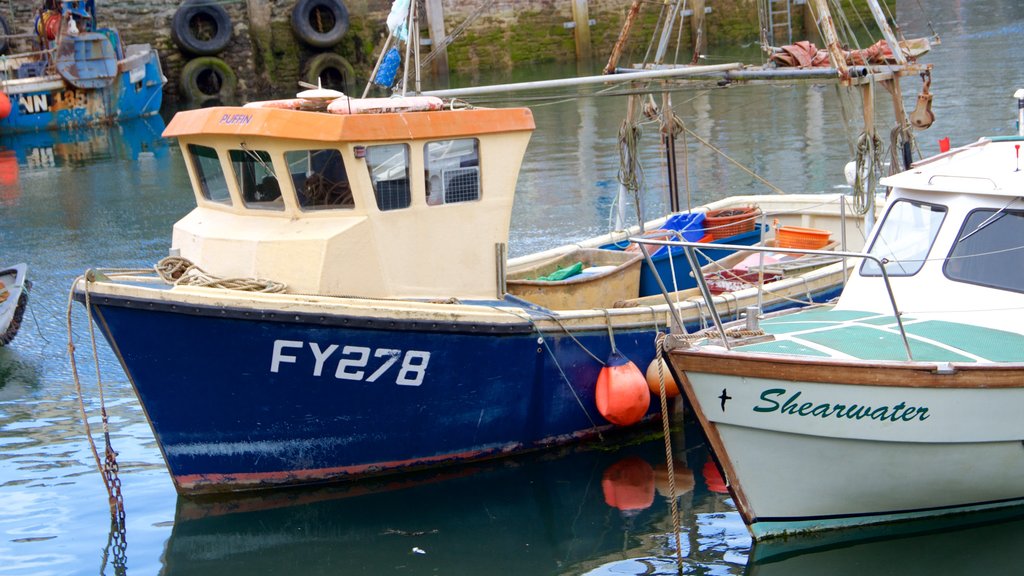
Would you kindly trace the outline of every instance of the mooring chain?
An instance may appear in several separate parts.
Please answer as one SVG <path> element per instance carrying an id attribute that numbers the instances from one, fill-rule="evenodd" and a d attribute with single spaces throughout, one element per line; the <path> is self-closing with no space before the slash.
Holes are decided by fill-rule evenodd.
<path id="1" fill-rule="evenodd" d="M 108 494 L 108 502 L 111 513 L 112 536 L 115 546 L 115 566 L 118 555 L 124 559 L 126 547 L 125 512 L 118 464 L 116 458 L 118 454 L 112 447 L 110 439 L 109 422 L 102 382 L 92 314 L 89 284 L 95 280 L 96 274 L 93 270 L 88 270 L 83 276 L 79 276 L 72 284 L 67 306 L 67 326 L 69 359 L 79 404 L 80 415 L 85 429 L 85 435 Z M 104 458 L 101 463 L 85 407 L 84 398 L 78 373 L 72 327 L 72 306 L 74 299 L 74 289 L 80 281 L 84 283 L 84 297 L 94 364 L 96 368 L 97 387 L 99 395 L 101 418 L 105 443 Z"/>

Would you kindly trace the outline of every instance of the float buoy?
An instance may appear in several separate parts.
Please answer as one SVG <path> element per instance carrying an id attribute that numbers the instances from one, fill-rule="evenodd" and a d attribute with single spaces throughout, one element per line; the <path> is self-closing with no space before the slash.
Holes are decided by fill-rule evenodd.
<path id="1" fill-rule="evenodd" d="M 349 28 L 349 15 L 344 3 L 340 0 L 299 0 L 295 5 L 292 12 L 291 22 L 293 30 L 296 36 L 308 45 L 319 48 L 330 48 L 339 43 Z"/>
<path id="2" fill-rule="evenodd" d="M 649 463 L 637 456 L 631 456 L 617 462 L 606 469 L 602 476 L 601 484 L 606 504 L 617 509 L 628 512 L 642 510 L 650 507 L 654 503 L 655 489 L 655 472 Z"/>
<path id="3" fill-rule="evenodd" d="M 231 40 L 232 28 L 230 16 L 223 7 L 205 0 L 186 0 L 173 15 L 171 25 L 171 39 L 183 51 L 199 56 L 211 56 L 219 53 L 225 49 Z"/>
<path id="4" fill-rule="evenodd" d="M 596 384 L 595 397 L 598 410 L 606 420 L 620 426 L 627 426 L 640 421 L 650 406 L 650 393 L 644 376 L 637 366 L 617 351 L 612 351 L 606 364 L 601 370 Z"/>
<path id="5" fill-rule="evenodd" d="M 680 392 L 678 384 L 664 359 L 659 356 L 654 359 L 649 365 L 646 371 L 645 377 L 650 391 L 655 395 L 660 397 L 660 378 L 658 365 L 661 364 L 661 373 L 664 374 L 666 394 L 668 398 L 673 398 L 679 396 Z"/>
<path id="6" fill-rule="evenodd" d="M 12 103 L 9 97 L 6 93 L 0 92 L 0 121 L 9 117 L 12 111 Z"/>

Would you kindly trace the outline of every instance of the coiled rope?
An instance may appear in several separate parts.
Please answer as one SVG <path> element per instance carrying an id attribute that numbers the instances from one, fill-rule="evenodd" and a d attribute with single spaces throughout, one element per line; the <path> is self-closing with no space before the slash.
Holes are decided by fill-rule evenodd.
<path id="1" fill-rule="evenodd" d="M 279 293 L 284 292 L 287 286 L 282 283 L 271 280 L 250 278 L 218 278 L 207 273 L 185 258 L 177 256 L 164 257 L 153 267 L 163 280 L 169 284 L 221 288 L 235 290 L 268 293 Z"/>
<path id="2" fill-rule="evenodd" d="M 855 178 L 853 186 L 853 207 L 857 215 L 867 214 L 870 205 L 869 198 L 873 197 L 878 179 L 879 170 L 882 164 L 882 156 L 883 144 L 877 135 L 873 134 L 869 137 L 866 133 L 862 133 L 857 142 L 855 162 Z"/>

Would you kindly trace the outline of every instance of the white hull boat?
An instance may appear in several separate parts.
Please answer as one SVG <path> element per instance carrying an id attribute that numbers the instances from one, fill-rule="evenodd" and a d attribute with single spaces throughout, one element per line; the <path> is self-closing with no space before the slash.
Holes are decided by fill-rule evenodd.
<path id="1" fill-rule="evenodd" d="M 1024 277 L 1020 263 L 1024 248 L 1024 172 L 1019 170 L 1016 153 L 1024 137 L 986 139 L 915 164 L 912 169 L 882 181 L 893 188 L 883 218 L 869 240 L 869 249 L 835 305 L 767 316 L 754 331 L 731 336 L 728 327 L 665 339 L 669 359 L 711 442 L 742 515 L 756 539 L 794 533 L 1011 506 L 1024 503 L 1024 301 Z"/>

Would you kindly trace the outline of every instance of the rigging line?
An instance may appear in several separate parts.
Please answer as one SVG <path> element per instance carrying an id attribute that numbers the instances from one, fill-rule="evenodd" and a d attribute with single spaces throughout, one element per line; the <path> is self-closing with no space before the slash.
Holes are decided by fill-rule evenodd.
<path id="1" fill-rule="evenodd" d="M 780 194 L 786 194 L 787 192 L 771 183 L 770 182 L 727 154 L 723 151 L 704 139 L 688 128 L 684 128 L 685 132 L 691 135 L 702 144 L 716 152 L 752 177 L 761 182 L 774 192 Z"/>
<path id="2" fill-rule="evenodd" d="M 240 143 L 240 147 L 246 154 L 252 158 L 264 168 L 269 174 L 275 178 L 277 178 L 276 174 L 271 166 L 267 165 L 267 163 L 254 151 L 249 148 L 245 142 Z"/>
<path id="3" fill-rule="evenodd" d="M 484 11 L 490 8 L 495 0 L 487 0 L 481 4 L 446 36 L 438 42 L 436 46 L 432 46 L 428 55 L 421 60 L 420 69 L 425 70 L 428 65 L 432 62 L 443 49 L 450 45 L 453 41 L 464 33 L 466 29 L 482 15 Z"/>
<path id="4" fill-rule="evenodd" d="M 655 43 L 655 39 L 659 36 L 658 32 L 661 28 L 666 17 L 666 12 L 669 8 L 669 2 L 662 3 L 662 5 L 657 22 L 654 27 L 652 35 L 642 62 L 645 64 L 650 62 L 651 51 Z"/>
<path id="5" fill-rule="evenodd" d="M 1006 214 L 1006 210 L 1009 206 L 1021 198 L 1019 197 L 1013 197 L 1009 202 L 987 218 L 976 226 L 972 231 L 957 240 L 957 244 L 969 238 L 975 234 L 996 221 Z"/>
<path id="6" fill-rule="evenodd" d="M 553 351 L 552 351 L 539 327 L 529 314 L 522 315 L 513 310 L 503 309 L 496 306 L 489 306 L 496 311 L 506 313 L 525 321 L 529 323 L 537 333 L 539 342 L 544 347 L 561 376 L 563 381 L 569 389 L 590 423 L 593 430 L 601 441 L 604 442 L 604 437 L 580 398 L 568 377 L 565 373 Z M 606 364 L 599 360 L 584 346 L 555 318 L 551 317 L 583 350 L 603 366 Z"/>

